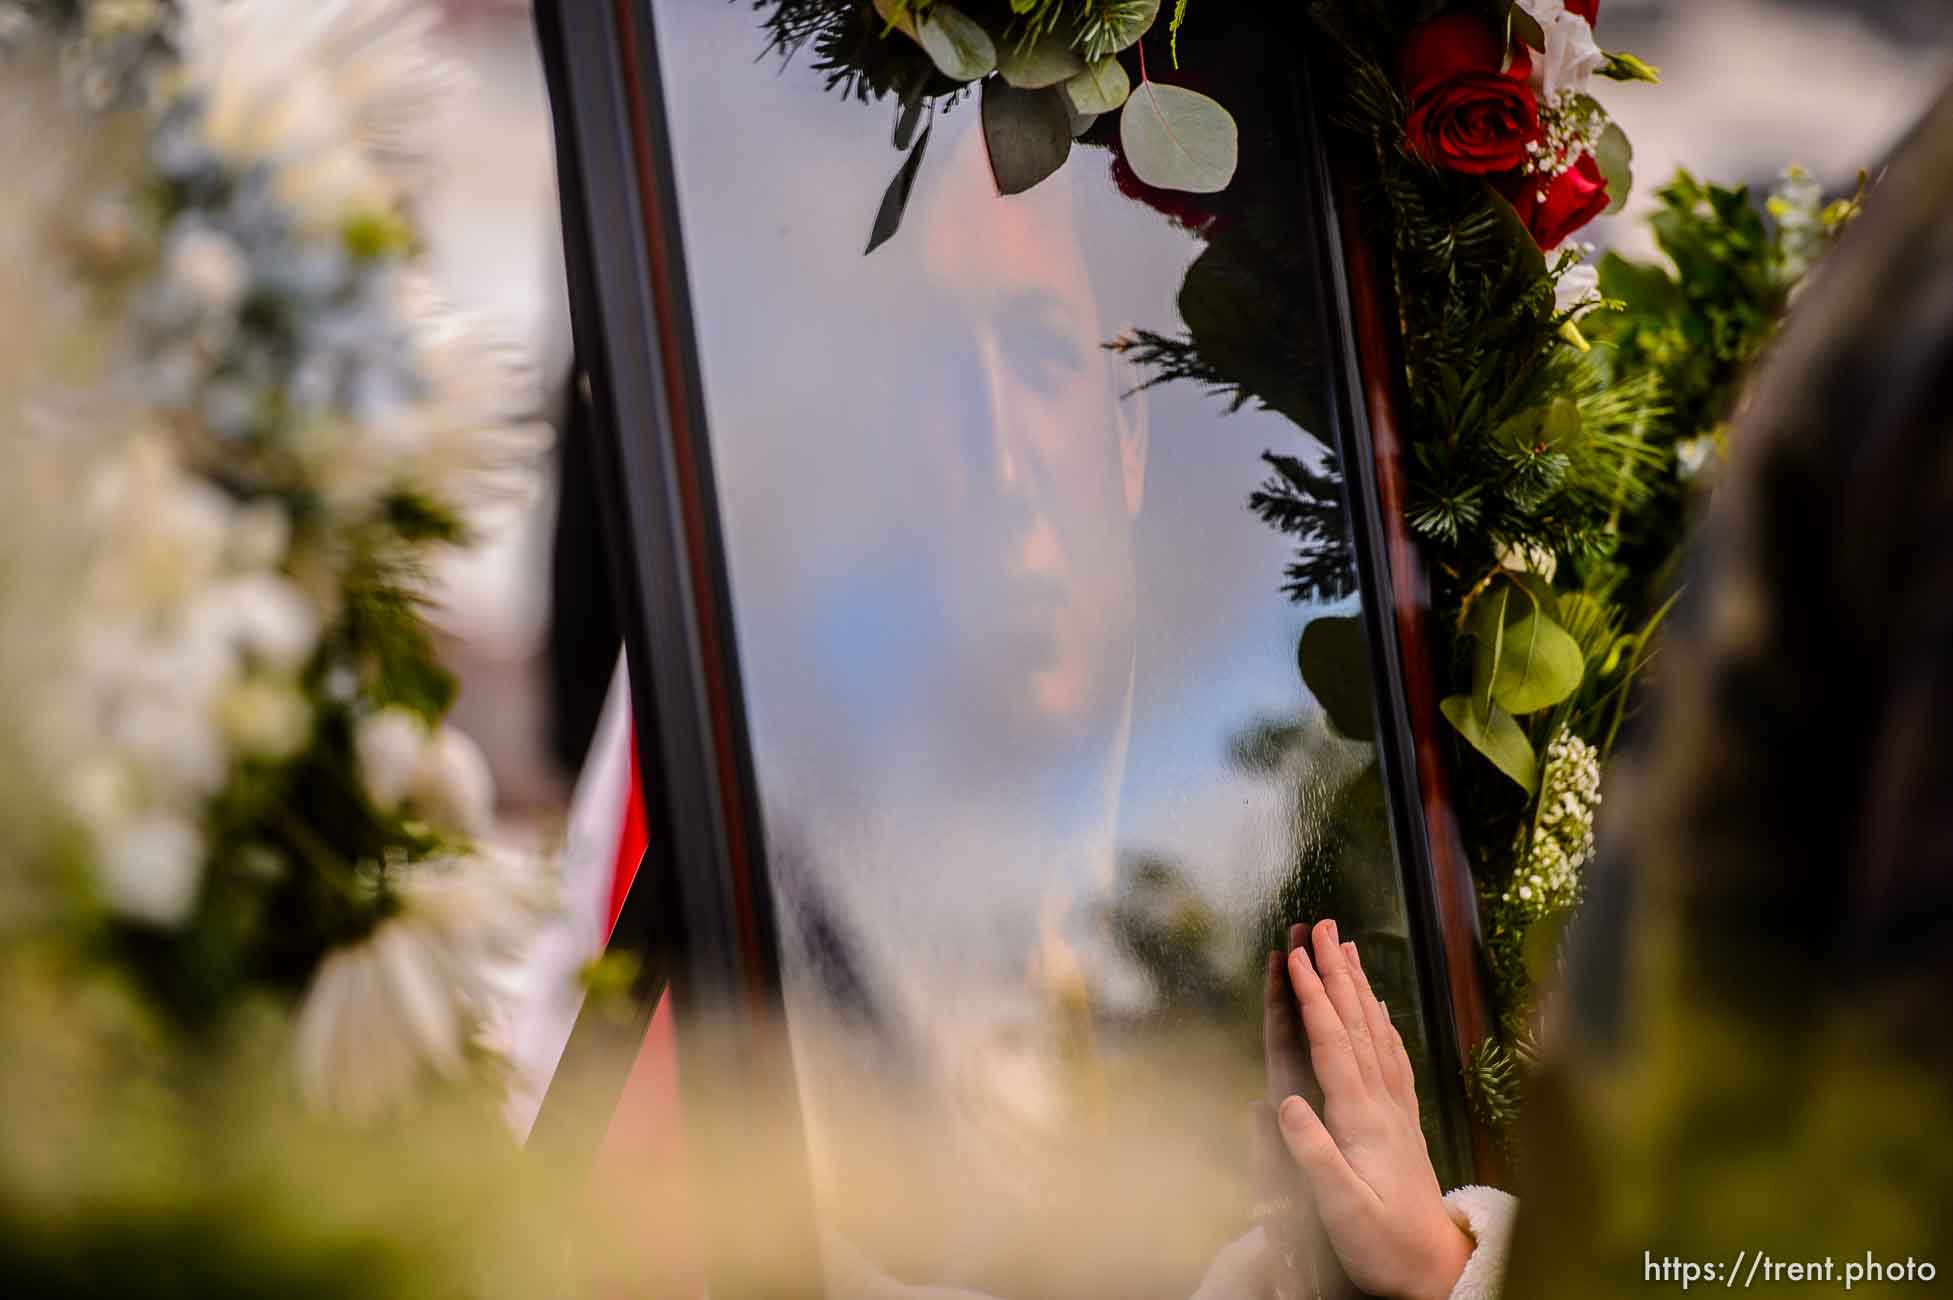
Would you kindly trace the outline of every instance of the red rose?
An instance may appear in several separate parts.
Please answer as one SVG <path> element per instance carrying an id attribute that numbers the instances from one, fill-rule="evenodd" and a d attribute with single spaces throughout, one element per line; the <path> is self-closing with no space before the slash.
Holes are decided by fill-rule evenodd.
<path id="1" fill-rule="evenodd" d="M 1402 54 L 1401 73 L 1410 109 L 1406 130 L 1409 147 L 1430 162 L 1456 171 L 1484 175 L 1514 170 L 1527 160 L 1526 146 L 1541 136 L 1536 95 L 1530 84 L 1531 56 L 1521 45 L 1514 49 L 1508 66 L 1508 48 L 1479 15 L 1453 12 L 1422 24 L 1410 34 Z"/>
<path id="2" fill-rule="evenodd" d="M 1611 202 L 1605 179 L 1593 154 L 1585 153 L 1573 168 L 1553 178 L 1540 174 L 1516 177 L 1516 189 L 1507 188 L 1508 196 L 1542 250 L 1551 250 L 1606 211 Z"/>
<path id="3" fill-rule="evenodd" d="M 1567 11 L 1583 18 L 1592 26 L 1597 26 L 1597 16 L 1600 0 L 1564 0 L 1564 6 Z"/>

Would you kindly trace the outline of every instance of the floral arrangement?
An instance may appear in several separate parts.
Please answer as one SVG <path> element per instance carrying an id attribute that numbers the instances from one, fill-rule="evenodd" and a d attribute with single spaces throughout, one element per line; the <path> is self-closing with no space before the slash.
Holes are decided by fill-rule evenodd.
<path id="1" fill-rule="evenodd" d="M 1340 124 L 1374 160 L 1367 217 L 1388 257 L 1400 319 L 1411 462 L 1409 524 L 1431 561 L 1447 719 L 1456 738 L 1459 808 L 1476 876 L 1503 1031 L 1474 1054 L 1467 1083 L 1494 1121 L 1512 1117 L 1537 1015 L 1533 988 L 1580 896 L 1605 772 L 1670 603 L 1692 492 L 1708 481 L 1747 366 L 1766 346 L 1797 285 L 1858 208 L 1854 198 L 1826 206 L 1818 187 L 1794 169 L 1762 214 L 1745 191 L 1703 186 L 1685 173 L 1661 192 L 1655 234 L 1672 267 L 1604 257 L 1574 239 L 1588 223 L 1627 201 L 1632 147 L 1595 95 L 1598 80 L 1655 83 L 1654 68 L 1598 45 L 1599 0 L 1517 0 L 1400 6 L 1361 0 L 1318 0 L 1313 13 L 1341 56 Z"/>
<path id="2" fill-rule="evenodd" d="M 935 110 L 952 106 L 974 85 L 979 89 L 984 137 L 996 184 L 1003 195 L 1027 191 L 1063 166 L 1075 140 L 1090 134 L 1102 116 L 1118 113 L 1118 139 L 1128 163 L 1145 184 L 1164 189 L 1207 194 L 1227 187 L 1238 163 L 1239 141 L 1235 120 L 1215 99 L 1187 87 L 1155 81 L 1148 75 L 1142 39 L 1162 20 L 1162 0 L 967 0 L 963 9 L 949 0 L 756 0 L 755 7 L 774 9 L 767 21 L 773 47 L 785 57 L 810 44 L 830 87 L 866 100 L 893 96 L 898 104 L 893 144 L 907 155 L 886 192 L 869 239 L 869 253 L 895 234 L 925 154 Z M 1189 0 L 1177 0 L 1165 21 L 1175 64 Z"/>
<path id="3" fill-rule="evenodd" d="M 17 850 L 6 855 L 4 940 L 16 968 L 82 964 L 163 1042 L 206 1043 L 266 1014 L 286 1026 L 302 1092 L 325 1111 L 372 1120 L 432 1083 L 492 1075 L 503 971 L 550 904 L 548 868 L 492 844 L 493 785 L 480 750 L 442 720 L 455 694 L 424 617 L 424 573 L 440 549 L 464 546 L 541 447 L 523 369 L 478 324 L 442 306 L 416 263 L 415 199 L 432 163 L 422 137 L 446 78 L 427 46 L 430 12 L 395 0 L 98 0 L 0 6 L 0 126 L 19 183 L 9 185 L 4 268 L 18 321 L 3 381 L 9 462 L 26 467 L 1 524 L 12 569 L 35 575 L 0 592 L 11 637 L 3 680 L 23 725 L 1 758 Z"/>

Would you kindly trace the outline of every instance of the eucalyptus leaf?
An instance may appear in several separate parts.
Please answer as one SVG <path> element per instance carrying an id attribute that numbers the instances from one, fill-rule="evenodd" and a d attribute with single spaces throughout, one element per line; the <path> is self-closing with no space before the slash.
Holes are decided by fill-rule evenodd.
<path id="1" fill-rule="evenodd" d="M 1031 41 L 1006 41 L 998 51 L 997 70 L 1012 86 L 1022 89 L 1040 89 L 1063 82 L 1082 73 L 1086 66 L 1084 60 L 1072 50 L 1066 37 L 1054 31 Z"/>
<path id="2" fill-rule="evenodd" d="M 1577 692 L 1584 675 L 1585 661 L 1578 644 L 1562 627 L 1536 611 L 1505 627 L 1504 650 L 1492 680 L 1492 696 L 1498 707 L 1520 717 L 1557 705 Z"/>
<path id="3" fill-rule="evenodd" d="M 1496 708 L 1482 719 L 1467 696 L 1453 696 L 1441 701 L 1440 710 L 1465 740 L 1529 794 L 1535 793 L 1537 786 L 1537 759 L 1525 733 L 1511 716 Z"/>
<path id="4" fill-rule="evenodd" d="M 915 37 L 937 68 L 946 76 L 961 82 L 971 82 L 986 76 L 997 67 L 998 55 L 994 42 L 982 26 L 951 5 L 937 0 L 923 17 L 915 23 Z"/>
<path id="5" fill-rule="evenodd" d="M 1129 76 L 1117 57 L 1109 57 L 1088 65 L 1084 70 L 1064 83 L 1063 90 L 1074 113 L 1095 115 L 1115 111 L 1127 102 L 1131 88 Z"/>
<path id="6" fill-rule="evenodd" d="M 1001 195 L 1025 192 L 1056 171 L 1065 162 L 1072 144 L 1072 119 L 1065 97 L 1055 86 L 1039 90 L 1021 90 L 994 76 L 983 83 L 981 110 L 984 134 L 994 178 Z"/>
<path id="7" fill-rule="evenodd" d="M 1154 187 L 1196 193 L 1214 193 L 1226 188 L 1238 166 L 1238 128 L 1228 111 L 1210 97 L 1182 87 L 1146 81 L 1130 95 L 1121 114 L 1120 135 L 1127 162 L 1141 182 Z"/>
<path id="8" fill-rule="evenodd" d="M 1601 135 L 1595 147 L 1595 159 L 1608 185 L 1610 204 L 1606 212 L 1611 215 L 1621 210 L 1626 204 L 1632 189 L 1633 180 L 1632 169 L 1633 151 L 1631 142 L 1626 134 L 1617 123 L 1610 122 Z"/>
<path id="9" fill-rule="evenodd" d="M 1124 50 L 1137 43 L 1152 27 L 1158 16 L 1161 0 L 1111 0 L 1093 7 L 1097 10 L 1085 22 L 1080 31 L 1083 40 L 1081 52 L 1088 61 L 1096 61 Z"/>
<path id="10" fill-rule="evenodd" d="M 1298 661 L 1303 681 L 1338 733 L 1353 740 L 1373 741 L 1375 737 L 1371 671 L 1364 628 L 1360 617 L 1325 616 L 1316 618 L 1305 628 L 1298 645 Z"/>
<path id="11" fill-rule="evenodd" d="M 908 150 L 915 141 L 917 129 L 921 123 L 928 105 L 926 99 L 918 94 L 911 99 L 904 101 L 899 108 L 893 135 L 893 146 L 899 150 Z"/>
<path id="12" fill-rule="evenodd" d="M 1521 716 L 1557 705 L 1577 691 L 1585 673 L 1585 658 L 1576 640 L 1552 620 L 1547 606 L 1516 583 L 1502 582 L 1478 598 L 1471 611 L 1470 632 L 1474 640 L 1473 700 L 1481 717 L 1486 715 L 1488 702 L 1499 710 Z"/>
<path id="13" fill-rule="evenodd" d="M 1082 139 L 1092 128 L 1099 119 L 1100 114 L 1082 114 L 1073 109 L 1067 101 L 1067 110 L 1070 117 L 1070 132 L 1074 140 Z"/>
<path id="14" fill-rule="evenodd" d="M 925 129 L 887 189 L 878 210 L 864 256 L 872 253 L 895 234 L 900 225 L 923 157 L 933 129 L 933 125 Z"/>

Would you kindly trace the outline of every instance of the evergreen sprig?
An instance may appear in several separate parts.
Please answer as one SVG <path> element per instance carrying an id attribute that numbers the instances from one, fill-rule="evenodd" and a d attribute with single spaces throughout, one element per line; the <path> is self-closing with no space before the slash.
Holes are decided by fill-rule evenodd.
<path id="1" fill-rule="evenodd" d="M 1327 455 L 1323 469 L 1313 469 L 1297 458 L 1268 451 L 1262 458 L 1274 472 L 1249 499 L 1250 508 L 1266 523 L 1296 539 L 1295 557 L 1286 568 L 1284 591 L 1297 602 L 1334 602 L 1353 594 L 1355 569 L 1345 511 L 1343 477 L 1333 455 Z"/>

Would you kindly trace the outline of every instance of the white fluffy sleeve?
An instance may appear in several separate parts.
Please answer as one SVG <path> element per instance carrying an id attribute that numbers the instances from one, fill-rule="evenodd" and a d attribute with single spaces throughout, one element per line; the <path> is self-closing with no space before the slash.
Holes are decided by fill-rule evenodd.
<path id="1" fill-rule="evenodd" d="M 1502 1292 L 1518 1201 L 1507 1193 L 1485 1186 L 1467 1186 L 1456 1189 L 1443 1197 L 1447 1213 L 1475 1240 L 1475 1248 L 1448 1300 L 1496 1300 Z"/>
<path id="2" fill-rule="evenodd" d="M 1502 1290 L 1518 1201 L 1509 1194 L 1489 1187 L 1469 1186 L 1454 1190 L 1443 1199 L 1447 1212 L 1473 1239 L 1476 1246 L 1448 1300 L 1498 1300 Z M 1268 1241 L 1259 1227 L 1221 1250 L 1192 1300 L 1265 1300 L 1272 1292 L 1274 1274 Z"/>

